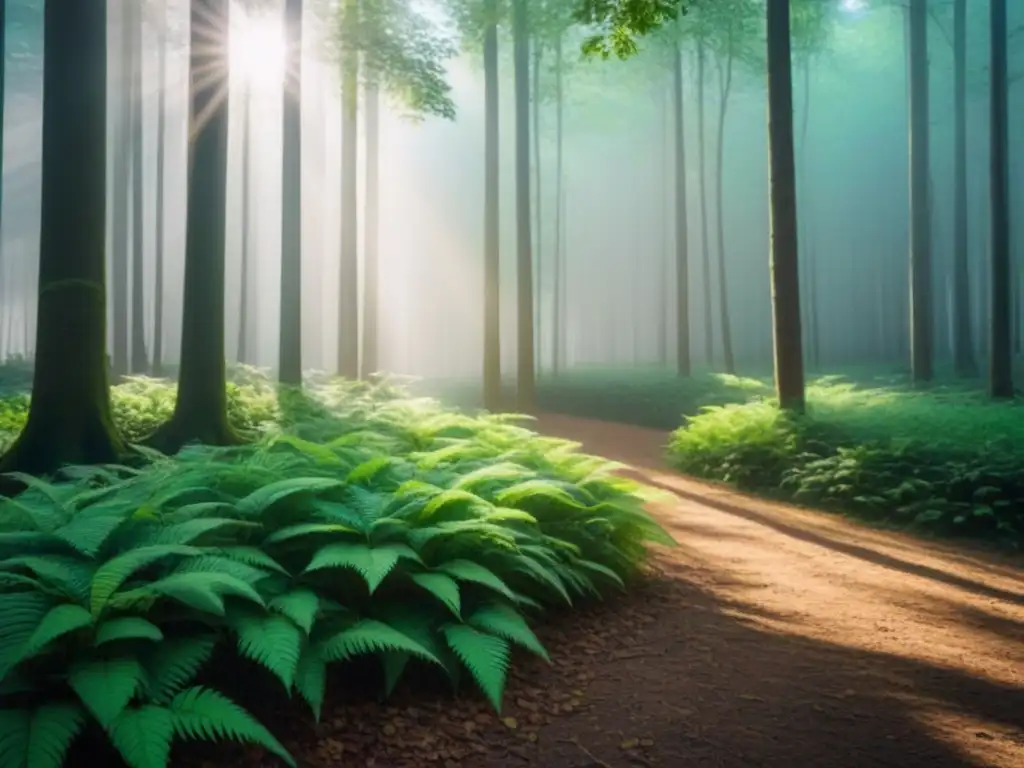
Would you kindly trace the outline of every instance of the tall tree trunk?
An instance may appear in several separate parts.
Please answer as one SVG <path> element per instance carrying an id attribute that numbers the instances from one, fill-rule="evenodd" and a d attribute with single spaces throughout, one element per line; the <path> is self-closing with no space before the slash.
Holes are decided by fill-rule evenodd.
<path id="1" fill-rule="evenodd" d="M 780 408 L 802 412 L 805 406 L 803 356 L 801 333 L 796 172 L 794 152 L 793 107 L 790 37 L 790 0 L 768 0 L 766 10 L 769 130 L 771 239 L 771 259 L 770 263 L 774 349 L 774 378 Z"/>
<path id="2" fill-rule="evenodd" d="M 808 202 L 813 199 L 809 192 L 809 180 L 806 172 L 809 123 L 811 104 L 811 59 L 807 56 L 802 69 L 803 101 L 804 106 L 801 129 L 800 150 L 800 165 L 797 170 L 801 189 L 803 193 L 797 207 L 805 213 L 801 219 L 803 233 L 799 237 L 799 241 L 802 245 L 800 263 L 802 274 L 801 280 L 802 288 L 801 293 L 803 313 L 802 332 L 809 361 L 813 366 L 819 363 L 816 319 L 817 315 L 814 275 L 814 270 L 810 219 Z"/>
<path id="3" fill-rule="evenodd" d="M 248 345 L 249 327 L 250 272 L 251 196 L 251 103 L 252 97 L 251 86 L 247 82 L 243 98 L 243 122 L 241 142 L 242 167 L 241 176 L 240 273 L 240 305 L 236 362 L 247 365 L 250 361 Z M 282 210 L 286 211 L 288 207 L 287 198 L 283 192 Z M 286 281 L 282 271 L 282 287 Z"/>
<path id="4" fill-rule="evenodd" d="M 529 22 L 527 0 L 513 0 L 513 25 L 516 151 L 515 155 L 516 177 L 517 287 L 517 406 L 520 411 L 528 413 L 535 409 L 535 394 L 534 312 L 530 202 L 529 39 Z"/>
<path id="5" fill-rule="evenodd" d="M 499 94 L 498 73 L 497 0 L 485 0 L 484 9 L 486 23 L 483 44 L 485 103 L 484 258 L 483 325 L 483 374 L 484 406 L 489 410 L 498 412 L 501 408 L 500 295 L 499 186 Z"/>
<path id="6" fill-rule="evenodd" d="M 297 386 L 302 384 L 302 128 L 302 79 L 303 0 L 285 0 L 286 69 L 283 94 L 282 212 L 281 275 L 279 317 L 279 345 L 278 378 L 282 384 Z"/>
<path id="7" fill-rule="evenodd" d="M 724 63 L 719 59 L 719 69 L 720 99 L 717 130 L 716 163 L 716 217 L 718 256 L 718 277 L 720 320 L 724 367 L 727 373 L 735 373 L 735 364 L 732 343 L 728 296 L 724 223 L 724 147 L 725 125 L 728 103 L 731 90 L 734 52 L 732 31 L 730 30 L 727 51 L 724 56 Z"/>
<path id="8" fill-rule="evenodd" d="M 931 382 L 933 374 L 932 252 L 928 186 L 930 166 L 929 155 L 929 103 L 927 33 L 927 0 L 910 0 L 908 36 L 909 49 L 910 113 L 910 206 L 911 228 L 910 244 L 911 304 L 911 358 L 912 380 L 917 383 Z"/>
<path id="9" fill-rule="evenodd" d="M 369 82 L 365 89 L 365 157 L 364 267 L 365 271 L 364 286 L 362 373 L 366 377 L 379 371 L 379 227 L 379 88 L 375 82 Z"/>
<path id="10" fill-rule="evenodd" d="M 668 129 L 670 114 L 670 93 L 663 82 L 657 81 L 656 96 L 659 119 L 659 149 L 661 156 L 658 164 L 658 194 L 660 202 L 659 218 L 660 224 L 657 245 L 658 262 L 657 281 L 657 310 L 658 322 L 657 327 L 658 359 L 662 368 L 668 369 L 670 364 L 668 324 L 670 285 L 669 287 L 669 268 L 668 227 L 671 207 L 669 202 L 667 161 L 671 151 L 670 134 Z"/>
<path id="11" fill-rule="evenodd" d="M 713 314 L 711 274 L 707 206 L 707 188 L 704 95 L 706 72 L 706 50 L 703 38 L 698 38 L 697 51 L 698 64 L 697 68 L 698 150 L 702 275 L 704 327 L 704 344 L 705 364 L 712 367 L 714 358 L 713 333 Z"/>
<path id="12" fill-rule="evenodd" d="M 554 64 L 556 115 L 555 137 L 556 145 L 555 194 L 553 272 L 552 366 L 552 373 L 556 374 L 560 371 L 562 364 L 564 332 L 564 302 L 565 254 L 562 246 L 564 177 L 563 161 L 564 141 L 563 131 L 564 114 L 562 34 L 557 34 L 554 44 Z"/>
<path id="13" fill-rule="evenodd" d="M 144 211 L 143 81 L 144 28 L 142 10 L 136 7 L 132 12 L 131 81 L 131 111 L 132 181 L 132 277 L 131 346 L 130 371 L 134 374 L 143 374 L 149 371 L 146 343 L 145 312 L 144 235 Z"/>
<path id="14" fill-rule="evenodd" d="M 106 168 L 107 12 L 104 0 L 84 0 L 71 3 L 47 2 L 44 7 L 44 47 L 48 54 L 43 75 L 42 184 L 36 350 L 31 404 L 25 428 L 0 463 L 0 470 L 47 474 L 65 465 L 119 461 L 125 449 L 112 424 L 106 361 L 106 261 L 105 248 Z"/>
<path id="15" fill-rule="evenodd" d="M 133 6 L 127 3 L 121 6 L 119 21 L 121 34 L 118 52 L 117 107 L 114 128 L 114 145 L 119 151 L 114 152 L 112 172 L 112 241 L 113 337 L 112 362 L 115 378 L 123 375 L 129 371 L 129 305 L 128 301 L 129 247 L 129 196 L 131 177 L 131 153 L 120 150 L 129 144 L 131 137 L 130 127 L 131 101 L 131 50 L 133 46 Z"/>
<path id="16" fill-rule="evenodd" d="M 1012 398 L 1014 394 L 1012 374 L 1012 314 L 1011 310 L 1012 278 L 1010 240 L 1008 127 L 1008 61 L 1007 0 L 991 0 L 990 9 L 990 106 L 990 187 L 991 259 L 990 285 L 991 291 L 990 369 L 989 374 L 991 395 L 995 398 Z"/>
<path id="17" fill-rule="evenodd" d="M 173 415 L 149 440 L 154 447 L 172 454 L 191 441 L 224 446 L 240 441 L 227 420 L 225 353 L 225 242 L 228 123 L 226 46 L 209 46 L 211 19 L 227 23 L 229 0 L 192 0 L 190 27 L 190 80 L 189 165 L 183 311 L 178 394 Z"/>
<path id="18" fill-rule="evenodd" d="M 532 47 L 532 64 L 531 68 L 532 80 L 532 137 L 534 157 L 533 166 L 535 231 L 534 235 L 535 241 L 533 257 L 535 261 L 535 343 L 536 369 L 542 372 L 544 367 L 543 358 L 544 352 L 543 325 L 544 309 L 543 276 L 544 272 L 543 257 L 543 205 L 541 168 L 540 113 L 541 115 L 540 72 L 542 60 L 542 48 L 538 39 L 534 39 Z"/>
<path id="19" fill-rule="evenodd" d="M 152 364 L 152 372 L 155 377 L 163 374 L 163 319 L 164 305 L 165 203 L 166 118 L 167 110 L 167 54 L 168 44 L 166 32 L 161 31 L 158 76 L 159 99 L 157 119 L 156 160 L 154 287 L 153 357 Z M 159 22 L 162 31 L 167 22 L 167 0 L 161 0 L 159 8 Z"/>
<path id="20" fill-rule="evenodd" d="M 955 371 L 959 376 L 971 377 L 977 373 L 971 330 L 970 286 L 968 232 L 967 187 L 966 64 L 967 44 L 966 0 L 954 0 L 954 196 L 953 293 L 953 350 Z"/>
<path id="21" fill-rule="evenodd" d="M 678 40 L 674 46 L 672 59 L 673 85 L 674 180 L 675 264 L 676 329 L 677 333 L 676 356 L 677 375 L 685 377 L 690 376 L 691 369 L 689 314 L 689 296 L 688 231 L 686 185 L 686 169 L 683 91 L 682 54 Z"/>
<path id="22" fill-rule="evenodd" d="M 359 56 L 355 50 L 343 52 L 342 67 L 341 229 L 338 349 L 338 374 L 351 380 L 359 377 L 359 290 L 357 188 L 358 102 Z M 345 0 L 345 16 L 354 16 L 357 11 L 356 0 Z"/>

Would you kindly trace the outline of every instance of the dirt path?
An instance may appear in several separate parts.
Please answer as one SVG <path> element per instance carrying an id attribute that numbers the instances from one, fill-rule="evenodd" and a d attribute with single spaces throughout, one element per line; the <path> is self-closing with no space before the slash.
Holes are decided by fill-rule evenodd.
<path id="1" fill-rule="evenodd" d="M 345 765 L 390 768 L 676 768 L 687 766 L 802 768 L 934 768 L 938 766 L 1024 766 L 1024 571 L 1008 559 L 863 528 L 840 519 L 761 501 L 675 476 L 660 467 L 665 434 L 632 427 L 551 416 L 539 420 L 540 431 L 582 442 L 585 450 L 630 464 L 629 472 L 667 492 L 652 508 L 682 545 L 655 555 L 656 577 L 644 588 L 611 602 L 560 616 L 537 633 L 552 653 L 552 666 L 525 657 L 514 663 L 500 720 L 477 695 L 423 696 L 422 685 L 403 688 L 384 707 L 359 695 L 347 681 L 331 681 L 322 723 L 312 728 L 304 711 L 271 716 L 303 768 Z M 230 765 L 276 766 L 255 753 Z"/>

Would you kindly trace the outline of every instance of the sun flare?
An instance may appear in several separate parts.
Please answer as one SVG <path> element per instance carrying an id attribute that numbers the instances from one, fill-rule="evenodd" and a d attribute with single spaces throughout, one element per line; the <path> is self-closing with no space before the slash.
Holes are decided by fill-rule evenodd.
<path id="1" fill-rule="evenodd" d="M 279 14 L 264 12 L 248 12 L 236 5 L 233 10 L 229 32 L 229 56 L 231 75 L 240 79 L 253 88 L 277 86 L 284 81 L 287 55 L 283 23 Z"/>

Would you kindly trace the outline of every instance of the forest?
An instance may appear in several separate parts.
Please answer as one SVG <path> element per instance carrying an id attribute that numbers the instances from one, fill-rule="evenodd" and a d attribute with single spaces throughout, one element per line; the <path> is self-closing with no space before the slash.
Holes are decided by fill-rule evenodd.
<path id="1" fill-rule="evenodd" d="M 0 768 L 238 766 L 751 766 L 1014 766 L 1024 761 L 1024 419 L 1016 383 L 1024 373 L 1024 152 L 1024 4 L 992 0 L 809 0 L 1 0 L 0 216 Z"/>

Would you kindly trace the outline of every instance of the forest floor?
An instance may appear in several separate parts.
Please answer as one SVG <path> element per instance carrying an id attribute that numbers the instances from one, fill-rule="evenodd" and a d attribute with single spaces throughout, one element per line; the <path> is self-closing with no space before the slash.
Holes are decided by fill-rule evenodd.
<path id="1" fill-rule="evenodd" d="M 304 766 L 543 768 L 632 768 L 696 766 L 776 766 L 783 768 L 894 766 L 1024 766 L 1024 569 L 1010 557 L 873 530 L 844 519 L 756 499 L 675 475 L 662 467 L 665 432 L 558 416 L 541 418 L 539 431 L 582 442 L 585 450 L 631 465 L 629 473 L 668 492 L 652 510 L 682 545 L 655 553 L 650 582 L 629 595 L 553 619 L 537 631 L 552 655 L 552 667 L 529 658 L 515 660 L 500 718 L 476 695 L 429 700 L 403 689 L 384 706 L 345 696 L 335 684 L 319 726 L 279 713 L 271 725 Z M 236 765 L 268 765 L 264 757 L 251 753 Z"/>

